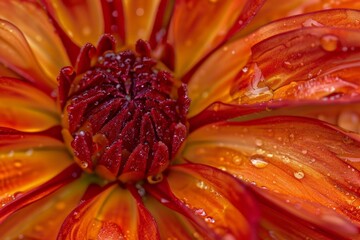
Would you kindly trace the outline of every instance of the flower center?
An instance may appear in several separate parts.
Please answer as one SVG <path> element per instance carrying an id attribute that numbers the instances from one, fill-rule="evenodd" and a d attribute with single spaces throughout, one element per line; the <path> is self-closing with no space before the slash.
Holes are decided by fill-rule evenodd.
<path id="1" fill-rule="evenodd" d="M 63 68 L 59 76 L 59 92 L 67 92 L 63 108 L 63 137 L 72 150 L 76 162 L 87 172 L 95 172 L 105 178 L 111 180 L 118 179 L 123 182 L 136 181 L 149 177 L 158 175 L 166 169 L 176 154 L 187 135 L 186 119 L 189 103 L 184 84 L 177 88 L 172 75 L 168 72 L 159 69 L 155 60 L 150 57 L 150 47 L 146 42 L 139 40 L 136 45 L 137 54 L 130 50 L 118 52 L 112 50 L 103 52 L 83 73 L 73 73 L 67 68 Z"/>

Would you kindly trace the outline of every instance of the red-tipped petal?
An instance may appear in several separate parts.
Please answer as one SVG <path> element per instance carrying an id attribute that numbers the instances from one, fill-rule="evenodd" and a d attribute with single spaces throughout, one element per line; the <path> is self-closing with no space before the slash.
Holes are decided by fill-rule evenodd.
<path id="1" fill-rule="evenodd" d="M 95 190 L 85 198 L 79 206 L 73 210 L 66 219 L 59 233 L 58 239 L 141 239 L 144 232 L 144 227 L 148 227 L 149 232 L 143 239 L 151 239 L 150 236 L 156 237 L 156 231 L 154 234 L 156 227 L 155 223 L 141 203 L 138 198 L 133 196 L 128 190 L 123 188 L 116 184 L 111 184 L 99 189 Z M 147 223 L 144 225 L 140 224 Z"/>
<path id="2" fill-rule="evenodd" d="M 170 172 L 166 179 L 156 185 L 146 185 L 145 189 L 159 201 L 164 205 L 180 213 L 190 220 L 200 234 L 208 237 L 212 239 L 221 239 L 225 237 L 237 239 L 255 239 L 256 227 L 258 217 L 257 210 L 252 198 L 238 180 L 220 170 L 208 166 L 193 164 L 177 165 L 170 168 Z"/>
<path id="3" fill-rule="evenodd" d="M 330 125 L 313 119 L 290 117 L 273 117 L 245 122 L 216 124 L 198 129 L 189 136 L 183 155 L 188 161 L 214 166 L 226 170 L 244 181 L 257 186 L 266 188 L 273 192 L 284 195 L 283 200 L 287 197 L 298 200 L 302 207 L 302 211 L 306 211 L 307 221 L 311 221 L 330 232 L 330 227 L 326 228 L 327 222 L 318 218 L 311 220 L 311 216 L 318 216 L 315 207 L 316 203 L 324 209 L 335 209 L 336 213 L 355 225 L 348 224 L 349 229 L 354 230 L 360 223 L 359 213 L 356 209 L 360 206 L 359 198 L 360 180 L 359 166 L 360 146 L 359 137 L 348 134 Z M 335 222 L 338 218 L 331 218 Z M 343 221 L 339 217 L 339 222 Z"/>
<path id="4" fill-rule="evenodd" d="M 189 116 L 193 116 L 214 102 L 219 101 L 236 104 L 243 103 L 238 101 L 232 101 L 241 94 L 249 93 L 244 91 L 236 95 L 236 93 L 230 94 L 233 79 L 238 76 L 245 80 L 240 83 L 249 87 L 249 79 L 244 79 L 244 75 L 248 74 L 255 66 L 251 69 L 246 64 L 251 56 L 251 47 L 267 39 L 274 39 L 278 35 L 277 40 L 285 42 L 277 42 L 273 46 L 281 44 L 289 44 L 284 38 L 279 35 L 290 31 L 304 29 L 316 26 L 323 28 L 330 27 L 335 28 L 358 29 L 357 22 L 360 16 L 360 12 L 353 10 L 336 9 L 301 15 L 283 19 L 271 23 L 261 28 L 249 36 L 240 39 L 225 45 L 209 57 L 194 74 L 190 80 L 188 86 L 189 95 L 192 100 Z M 290 76 L 289 70 L 283 73 L 279 70 L 283 70 L 282 65 L 278 68 L 272 68 L 279 76 L 283 74 L 285 78 Z M 349 36 L 343 33 L 340 37 L 339 42 L 343 41 L 348 42 L 356 36 Z M 321 53 L 324 55 L 329 53 L 322 53 L 323 49 L 319 45 L 314 45 L 318 51 L 313 53 Z M 276 58 L 266 64 L 283 64 Z M 329 58 L 328 63 L 337 64 L 345 63 L 333 59 L 332 63 Z M 302 71 L 302 77 L 308 80 L 308 72 Z M 309 68 L 304 62 L 304 66 L 302 66 L 294 72 L 301 73 L 297 70 Z M 345 56 L 356 56 L 356 53 L 348 51 Z M 298 59 L 300 60 L 309 58 L 304 55 Z M 284 53 L 280 52 L 278 56 L 284 56 Z M 261 69 L 257 64 L 258 74 Z M 241 95 L 240 97 L 244 98 L 248 96 Z M 312 48 L 304 49 L 310 51 Z M 316 32 L 322 30 L 313 30 Z M 291 45 L 293 48 L 297 46 Z M 268 77 L 267 74 L 264 78 Z"/>

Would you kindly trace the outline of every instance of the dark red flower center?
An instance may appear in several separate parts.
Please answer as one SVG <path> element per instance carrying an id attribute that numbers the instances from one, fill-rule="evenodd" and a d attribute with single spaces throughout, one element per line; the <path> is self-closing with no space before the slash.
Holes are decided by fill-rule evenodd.
<path id="1" fill-rule="evenodd" d="M 76 161 L 85 171 L 94 172 L 110 180 L 118 179 L 124 182 L 135 181 L 160 174 L 167 168 L 187 136 L 186 117 L 189 105 L 189 100 L 186 94 L 185 86 L 180 84 L 177 86 L 171 73 L 159 69 L 155 60 L 150 57 L 150 49 L 147 43 L 139 40 L 136 46 L 137 54 L 130 50 L 118 52 L 112 51 L 104 51 L 82 74 L 70 73 L 70 68 L 64 68 L 59 76 L 59 93 L 67 89 L 66 99 L 63 105 L 63 135 L 74 155 Z"/>

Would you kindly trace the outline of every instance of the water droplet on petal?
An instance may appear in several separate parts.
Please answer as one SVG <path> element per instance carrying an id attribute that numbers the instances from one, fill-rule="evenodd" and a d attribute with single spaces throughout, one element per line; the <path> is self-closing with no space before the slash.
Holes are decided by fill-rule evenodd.
<path id="1" fill-rule="evenodd" d="M 257 168 L 265 168 L 268 164 L 268 162 L 267 162 L 262 158 L 259 156 L 252 156 L 250 159 L 252 165 Z"/>
<path id="2" fill-rule="evenodd" d="M 294 172 L 294 176 L 295 178 L 301 180 L 299 179 L 303 179 L 305 175 L 304 172 L 300 171 L 296 171 L 298 172 Z"/>
<path id="3" fill-rule="evenodd" d="M 337 37 L 333 35 L 325 35 L 321 37 L 320 42 L 322 48 L 326 51 L 331 52 L 337 49 L 338 43 L 338 37 Z"/>
<path id="4" fill-rule="evenodd" d="M 255 142 L 256 146 L 260 146 L 259 147 L 263 145 L 263 143 L 261 139 L 256 139 Z"/>
<path id="5" fill-rule="evenodd" d="M 17 168 L 18 168 L 22 167 L 22 163 L 23 164 L 21 160 L 17 159 L 15 160 L 14 160 L 13 164 L 14 162 L 14 167 Z"/>

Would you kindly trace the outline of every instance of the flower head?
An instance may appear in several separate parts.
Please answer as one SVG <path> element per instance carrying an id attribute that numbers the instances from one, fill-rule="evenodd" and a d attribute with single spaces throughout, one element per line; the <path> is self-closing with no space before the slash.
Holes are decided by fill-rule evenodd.
<path id="1" fill-rule="evenodd" d="M 0 2 L 0 237 L 6 239 L 283 239 L 360 239 L 360 177 L 359 96 L 360 10 L 360 5 L 355 1 L 289 1 L 276 8 L 277 0 L 227 0 L 77 1 L 27 1 L 12 0 Z"/>

